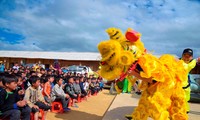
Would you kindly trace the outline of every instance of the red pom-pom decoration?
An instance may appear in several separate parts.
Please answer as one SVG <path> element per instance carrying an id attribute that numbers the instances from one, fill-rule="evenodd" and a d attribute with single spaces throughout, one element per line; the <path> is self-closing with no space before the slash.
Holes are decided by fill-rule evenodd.
<path id="1" fill-rule="evenodd" d="M 125 38 L 131 42 L 136 42 L 139 38 L 139 34 L 138 36 L 139 33 L 133 30 L 129 30 L 131 31 L 127 31 L 125 36 L 127 37 Z"/>

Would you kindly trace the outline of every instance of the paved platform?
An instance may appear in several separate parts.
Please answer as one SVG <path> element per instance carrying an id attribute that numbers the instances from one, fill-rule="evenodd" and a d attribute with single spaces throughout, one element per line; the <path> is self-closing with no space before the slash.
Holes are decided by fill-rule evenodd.
<path id="1" fill-rule="evenodd" d="M 141 95 L 131 94 L 118 94 L 115 98 L 108 110 L 105 114 L 102 120 L 128 120 L 124 118 L 125 113 L 126 114 L 128 114 L 132 113 L 133 109 L 137 106 L 140 96 Z M 190 103 L 191 111 L 189 114 L 189 120 L 200 120 L 200 103 Z M 150 117 L 149 120 L 151 120 Z"/>

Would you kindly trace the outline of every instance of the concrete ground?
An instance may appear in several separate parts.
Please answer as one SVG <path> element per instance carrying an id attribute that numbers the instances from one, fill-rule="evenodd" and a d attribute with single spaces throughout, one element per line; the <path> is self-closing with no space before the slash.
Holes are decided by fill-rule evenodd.
<path id="1" fill-rule="evenodd" d="M 64 113 L 56 113 L 48 112 L 47 115 L 47 120 L 102 120 L 103 117 L 107 110 L 110 106 L 116 95 L 113 95 L 109 94 L 109 90 L 103 90 L 95 96 L 88 97 L 86 102 L 85 100 L 76 104 L 80 107 L 79 108 L 75 108 L 71 107 L 72 110 L 68 112 Z"/>
<path id="2" fill-rule="evenodd" d="M 132 113 L 133 109 L 137 106 L 138 102 L 140 96 L 135 94 L 119 94 L 119 96 L 118 94 L 110 107 L 103 118 L 103 120 L 128 120 L 124 118 L 125 113 L 126 114 L 128 114 Z M 200 120 L 200 103 L 190 103 L 191 110 L 189 114 L 188 113 L 189 117 L 189 120 Z M 150 117 L 149 120 L 151 120 Z"/>
<path id="3" fill-rule="evenodd" d="M 65 113 L 56 113 L 48 112 L 47 116 L 47 120 L 126 120 L 124 117 L 125 114 L 129 114 L 132 113 L 133 109 L 137 106 L 140 96 L 135 94 L 123 94 L 113 95 L 109 94 L 109 90 L 104 90 L 97 95 L 98 96 L 93 96 L 89 97 L 87 101 L 84 101 L 80 103 L 78 103 L 76 104 L 80 107 L 78 108 L 70 108 L 73 109 L 69 112 Z M 191 108 L 191 112 L 189 114 L 189 120 L 200 120 L 200 103 L 190 103 Z"/>

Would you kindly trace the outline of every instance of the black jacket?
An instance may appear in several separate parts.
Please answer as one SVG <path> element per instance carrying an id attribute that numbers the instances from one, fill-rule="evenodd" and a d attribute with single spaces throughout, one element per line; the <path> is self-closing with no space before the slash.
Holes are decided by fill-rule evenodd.
<path id="1" fill-rule="evenodd" d="M 17 104 L 16 104 L 19 100 L 19 96 L 18 95 L 15 91 L 13 92 L 8 92 L 4 89 L 3 88 L 0 92 L 0 114 L 6 111 L 14 109 L 18 109 Z"/>

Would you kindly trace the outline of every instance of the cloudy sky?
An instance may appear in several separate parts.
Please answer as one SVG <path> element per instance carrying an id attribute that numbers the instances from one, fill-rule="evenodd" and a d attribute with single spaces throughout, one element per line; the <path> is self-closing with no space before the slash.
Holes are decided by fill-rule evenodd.
<path id="1" fill-rule="evenodd" d="M 98 52 L 97 45 L 100 41 L 109 39 L 105 31 L 108 27 L 115 27 L 120 28 L 124 33 L 129 26 L 142 34 L 142 39 L 147 49 L 155 54 L 161 54 L 168 53 L 180 56 L 184 48 L 191 47 L 194 51 L 195 57 L 200 56 L 200 0 L 0 0 L 0 50 L 12 50 L 35 51 L 54 51 L 77 52 Z"/>

